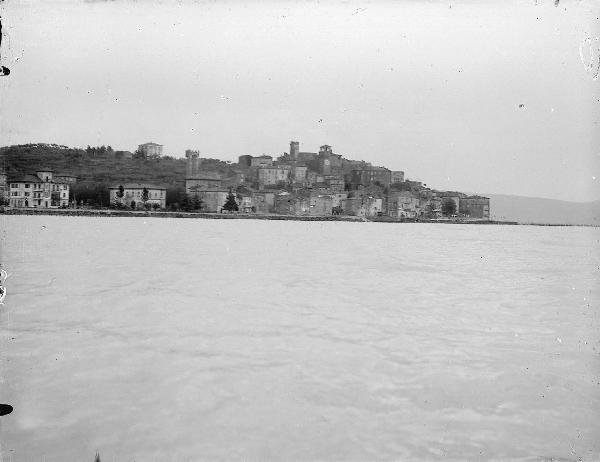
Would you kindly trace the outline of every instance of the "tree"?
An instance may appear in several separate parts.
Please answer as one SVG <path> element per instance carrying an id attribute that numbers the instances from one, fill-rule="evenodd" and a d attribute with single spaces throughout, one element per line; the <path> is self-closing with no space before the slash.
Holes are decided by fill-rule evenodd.
<path id="1" fill-rule="evenodd" d="M 152 206 L 153 210 L 155 211 L 159 209 L 160 208 L 160 204 L 156 203 L 153 203 Z"/>
<path id="2" fill-rule="evenodd" d="M 442 213 L 446 216 L 454 215 L 456 212 L 456 205 L 455 201 L 449 198 L 446 198 L 442 203 Z"/>
<path id="3" fill-rule="evenodd" d="M 149 192 L 147 188 L 145 187 L 144 186 L 142 193 L 142 201 L 143 201 L 145 205 L 146 203 L 149 199 Z"/>
<path id="4" fill-rule="evenodd" d="M 426 208 L 427 214 L 431 217 L 435 217 L 435 203 L 431 201 L 429 202 L 428 203 Z"/>
<path id="5" fill-rule="evenodd" d="M 192 197 L 191 204 L 191 209 L 197 211 L 197 210 L 201 210 L 203 203 L 202 199 L 199 196 L 195 195 Z"/>
<path id="6" fill-rule="evenodd" d="M 119 185 L 118 190 L 117 194 L 116 192 L 117 197 L 121 199 L 122 198 L 124 197 L 124 189 L 123 185 Z"/>
<path id="7" fill-rule="evenodd" d="M 230 188 L 230 190 L 227 199 L 223 207 L 224 210 L 229 211 L 238 211 L 238 205 L 236 201 L 235 196 L 232 191 Z"/>
<path id="8" fill-rule="evenodd" d="M 146 160 L 147 158 L 145 152 L 139 149 L 137 149 L 133 154 L 133 159 L 139 159 Z"/>

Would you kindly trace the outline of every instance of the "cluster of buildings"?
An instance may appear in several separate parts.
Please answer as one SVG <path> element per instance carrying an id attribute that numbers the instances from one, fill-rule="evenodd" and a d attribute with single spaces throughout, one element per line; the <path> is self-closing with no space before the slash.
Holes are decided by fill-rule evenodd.
<path id="1" fill-rule="evenodd" d="M 489 198 L 473 196 L 458 192 L 448 192 L 432 190 L 421 183 L 407 180 L 403 171 L 394 171 L 362 161 L 349 160 L 338 154 L 328 145 L 321 146 L 318 152 L 300 151 L 300 142 L 291 141 L 289 152 L 275 158 L 267 155 L 257 156 L 243 155 L 239 157 L 233 175 L 223 178 L 217 173 L 203 168 L 199 152 L 191 150 L 186 151 L 187 165 L 185 184 L 186 194 L 202 204 L 202 210 L 209 212 L 221 212 L 230 191 L 234 190 L 240 211 L 250 213 L 273 213 L 293 215 L 324 215 L 339 214 L 369 217 L 386 215 L 395 218 L 440 218 L 447 210 L 452 210 L 452 215 L 480 219 L 490 219 Z"/>
<path id="2" fill-rule="evenodd" d="M 6 204 L 12 207 L 29 207 L 52 208 L 68 207 L 70 199 L 70 186 L 77 178 L 67 174 L 56 174 L 51 170 L 41 170 L 34 173 L 14 178 L 9 179 L 5 172 L 0 172 L 0 196 Z"/>
<path id="3" fill-rule="evenodd" d="M 321 146 L 318 152 L 300 151 L 300 142 L 291 141 L 289 151 L 276 158 L 266 155 L 259 156 L 241 155 L 227 176 L 205 167 L 198 151 L 190 150 L 185 151 L 186 162 L 185 193 L 189 203 L 196 204 L 198 210 L 206 212 L 221 212 L 230 194 L 234 194 L 239 211 L 244 213 L 322 216 L 327 215 L 349 215 L 366 217 L 387 216 L 398 219 L 437 218 L 446 215 L 485 220 L 490 218 L 490 198 L 449 191 L 436 191 L 419 182 L 406 179 L 403 171 L 394 171 L 362 161 L 349 160 L 338 154 L 328 145 Z M 0 171 L 0 197 L 5 196 L 10 207 L 66 207 L 70 205 L 70 185 L 76 181 L 75 177 L 46 170 L 16 178 L 8 178 Z M 120 207 L 166 209 L 167 188 L 159 185 L 135 183 L 112 185 L 109 190 L 111 204 Z M 161 157 L 162 145 L 147 142 L 137 148 L 148 157 Z"/>

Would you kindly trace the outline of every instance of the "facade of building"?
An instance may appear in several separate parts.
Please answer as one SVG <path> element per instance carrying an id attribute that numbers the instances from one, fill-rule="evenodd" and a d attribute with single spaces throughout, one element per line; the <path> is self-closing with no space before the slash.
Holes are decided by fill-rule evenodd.
<path id="1" fill-rule="evenodd" d="M 260 191 L 256 191 L 251 193 L 252 201 L 252 208 L 253 206 L 256 213 L 264 214 L 271 213 L 275 203 L 275 192 Z"/>
<path id="2" fill-rule="evenodd" d="M 10 193 L 7 181 L 7 177 L 6 173 L 2 170 L 0 170 L 0 205 L 8 204 L 8 201 Z"/>
<path id="3" fill-rule="evenodd" d="M 147 204 L 154 208 L 154 203 L 161 209 L 166 208 L 166 196 L 167 188 L 157 185 L 137 183 L 125 183 L 121 185 L 113 185 L 109 189 L 109 195 L 111 204 L 117 203 L 135 209 L 143 208 Z M 148 192 L 147 200 L 144 201 L 144 190 Z M 123 189 L 121 197 L 121 186 Z"/>
<path id="4" fill-rule="evenodd" d="M 304 165 L 294 165 L 291 172 L 292 176 L 292 181 L 298 183 L 302 183 L 303 185 L 306 181 L 308 167 Z"/>
<path id="5" fill-rule="evenodd" d="M 150 142 L 148 143 L 140 144 L 138 147 L 138 151 L 142 153 L 147 157 L 161 157 L 163 153 L 163 145 L 158 144 L 156 143 Z"/>
<path id="6" fill-rule="evenodd" d="M 50 170 L 37 171 L 35 175 L 26 175 L 19 177 L 9 179 L 9 206 L 16 207 L 37 207 L 52 208 L 67 207 L 69 203 L 70 185 L 66 182 L 54 179 L 54 172 Z"/>
<path id="7" fill-rule="evenodd" d="M 339 176 L 335 176 L 331 175 L 330 176 L 326 176 L 324 177 L 324 181 L 327 185 L 328 188 L 333 192 L 341 192 L 345 190 L 345 182 L 343 178 Z"/>
<path id="8" fill-rule="evenodd" d="M 349 215 L 367 217 L 372 217 L 380 215 L 382 213 L 383 205 L 383 199 L 378 197 L 370 196 L 361 196 L 357 197 L 352 197 L 345 199 L 342 203 L 343 213 Z"/>
<path id="9" fill-rule="evenodd" d="M 200 168 L 199 151 L 189 150 L 185 150 L 185 156 L 187 160 L 186 167 L 186 178 L 192 178 L 197 175 L 198 175 Z"/>
<path id="10" fill-rule="evenodd" d="M 404 181 L 404 171 L 391 171 L 391 183 L 400 183 Z"/>
<path id="11" fill-rule="evenodd" d="M 371 167 L 373 168 L 352 170 L 349 175 L 348 182 L 351 189 L 355 190 L 362 186 L 363 187 L 371 186 L 377 182 L 385 186 L 389 186 L 391 182 L 391 172 L 389 169 L 380 167 Z"/>
<path id="12" fill-rule="evenodd" d="M 478 196 L 467 196 L 469 197 L 461 198 L 460 200 L 458 209 L 460 213 L 468 217 L 472 218 L 487 219 L 489 220 L 490 216 L 490 199 L 486 197 Z"/>
<path id="13" fill-rule="evenodd" d="M 221 177 L 218 173 L 210 171 L 202 171 L 198 151 L 186 150 L 186 156 L 187 160 L 185 184 L 186 192 L 188 196 L 194 192 L 201 189 L 218 189 L 222 188 L 223 184 Z"/>
<path id="14" fill-rule="evenodd" d="M 269 167 L 273 165 L 273 159 L 271 156 L 263 155 L 264 156 L 252 157 L 251 160 L 251 167 Z"/>
<path id="15" fill-rule="evenodd" d="M 189 194 L 193 191 L 200 189 L 217 189 L 222 187 L 222 181 L 220 177 L 217 173 L 213 172 L 201 172 L 194 177 L 185 179 L 185 183 L 186 193 Z"/>
<path id="16" fill-rule="evenodd" d="M 275 167 L 258 167 L 258 180 L 259 188 L 263 188 L 265 186 L 272 186 L 277 185 L 281 183 L 289 183 L 291 175 L 291 168 L 287 166 L 279 166 Z"/>
<path id="17" fill-rule="evenodd" d="M 192 188 L 188 193 L 188 197 L 193 198 L 199 198 L 202 202 L 201 210 L 207 212 L 220 213 L 227 200 L 229 194 L 229 190 L 220 188 Z"/>
<path id="18" fill-rule="evenodd" d="M 299 144 L 301 144 L 297 141 L 290 141 L 290 157 L 294 160 L 298 160 L 299 148 Z"/>
<path id="19" fill-rule="evenodd" d="M 420 200 L 418 196 L 410 191 L 391 191 L 388 193 L 387 208 L 387 213 L 390 217 L 397 218 L 414 218 L 421 214 Z"/>
<path id="20" fill-rule="evenodd" d="M 250 155 L 243 155 L 238 157 L 238 164 L 240 168 L 245 169 L 250 168 L 252 164 L 252 156 Z"/>

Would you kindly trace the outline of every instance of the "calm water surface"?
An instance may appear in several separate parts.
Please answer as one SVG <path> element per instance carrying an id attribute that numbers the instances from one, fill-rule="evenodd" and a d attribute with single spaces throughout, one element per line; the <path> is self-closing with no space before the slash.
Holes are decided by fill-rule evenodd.
<path id="1" fill-rule="evenodd" d="M 104 461 L 176 461 L 206 459 L 262 460 L 519 459 L 600 460 L 599 229 L 464 225 L 288 222 L 274 221 L 2 216 L 2 263 L 9 273 L 7 298 L 0 310 L 1 402 L 13 404 L 14 412 L 0 420 L 2 461 L 86 461 L 98 450 Z"/>

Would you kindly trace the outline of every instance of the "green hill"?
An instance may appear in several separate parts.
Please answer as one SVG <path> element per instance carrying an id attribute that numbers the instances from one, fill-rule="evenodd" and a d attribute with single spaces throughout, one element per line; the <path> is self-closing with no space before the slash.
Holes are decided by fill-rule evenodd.
<path id="1" fill-rule="evenodd" d="M 186 169 L 186 159 L 179 159 L 167 156 L 158 158 L 123 158 L 121 151 L 114 151 L 109 147 L 97 147 L 84 149 L 70 148 L 64 146 L 39 143 L 4 147 L 0 147 L 0 169 L 4 169 L 9 178 L 33 173 L 40 169 L 53 169 L 57 174 L 66 173 L 78 177 L 78 181 L 72 186 L 72 195 L 78 202 L 82 200 L 92 205 L 108 206 L 109 200 L 108 187 L 122 183 L 133 182 L 158 184 L 168 188 L 167 203 L 171 204 L 181 200 L 184 189 L 184 181 Z M 203 159 L 203 167 L 228 177 L 233 172 L 230 165 L 217 159 Z"/>

